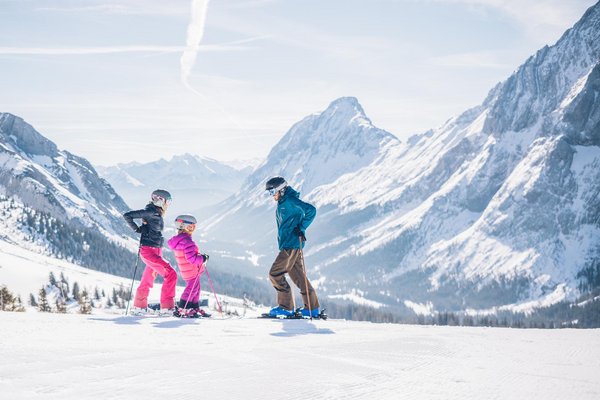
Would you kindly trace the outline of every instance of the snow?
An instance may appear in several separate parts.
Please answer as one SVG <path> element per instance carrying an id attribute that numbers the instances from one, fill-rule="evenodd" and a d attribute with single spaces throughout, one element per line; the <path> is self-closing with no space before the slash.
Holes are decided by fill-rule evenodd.
<path id="1" fill-rule="evenodd" d="M 88 269 L 66 261 L 53 258 L 0 240 L 0 286 L 5 285 L 14 294 L 20 296 L 23 302 L 27 301 L 30 293 L 36 295 L 42 286 L 48 283 L 49 273 L 53 272 L 57 280 L 62 272 L 70 283 L 78 282 L 82 289 L 87 288 L 90 294 L 95 286 L 100 290 L 104 289 L 108 293 L 121 285 L 126 288 L 130 287 L 132 280 Z M 161 286 L 157 283 L 151 294 L 158 294 Z M 141 268 L 137 269 L 138 280 L 141 274 Z M 134 266 L 132 265 L 132 275 Z"/>
<path id="2" fill-rule="evenodd" d="M 416 303 L 405 299 L 404 304 L 405 306 L 413 310 L 416 314 L 421 315 L 429 316 L 430 315 L 434 315 L 433 310 L 433 305 L 430 301 L 426 304 Z"/>
<path id="3" fill-rule="evenodd" d="M 262 255 L 256 254 L 251 251 L 247 250 L 246 253 L 248 254 L 247 259 L 252 265 L 258 267 L 259 265 L 259 260 Z"/>
<path id="4" fill-rule="evenodd" d="M 582 91 L 586 84 L 590 74 L 593 70 L 590 67 L 589 72 L 579 78 L 573 86 L 570 91 L 561 103 L 559 109 L 563 110 L 569 106 L 570 104 L 579 94 Z"/>
<path id="5" fill-rule="evenodd" d="M 384 304 L 374 301 L 368 299 L 364 297 L 364 293 L 359 290 L 354 289 L 348 293 L 344 294 L 328 295 L 327 297 L 331 299 L 339 299 L 349 301 L 359 305 L 363 305 L 377 309 L 385 306 Z"/>
<path id="6" fill-rule="evenodd" d="M 599 398 L 600 337 L 597 330 L 521 330 L 498 328 L 437 327 L 363 323 L 338 320 L 319 321 L 295 320 L 289 321 L 246 319 L 182 320 L 173 318 L 139 317 L 112 315 L 47 314 L 29 311 L 24 313 L 0 312 L 0 352 L 3 356 L 0 373 L 3 398 L 12 399 L 177 399 L 209 398 L 230 399 L 363 399 L 480 399 L 484 398 L 541 400 L 566 399 L 590 400 Z"/>
<path id="7" fill-rule="evenodd" d="M 125 172 L 124 173 L 125 179 L 127 183 L 135 187 L 144 187 L 145 185 L 141 182 L 129 174 Z"/>

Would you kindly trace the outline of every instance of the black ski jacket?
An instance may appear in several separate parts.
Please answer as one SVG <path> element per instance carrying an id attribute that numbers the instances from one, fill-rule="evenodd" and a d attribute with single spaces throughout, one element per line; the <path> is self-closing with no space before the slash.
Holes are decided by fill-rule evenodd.
<path id="1" fill-rule="evenodd" d="M 162 231 L 164 227 L 164 221 L 161 213 L 161 209 L 150 202 L 143 210 L 133 210 L 122 215 L 130 227 L 138 233 L 141 233 L 141 238 L 140 242 L 141 246 L 145 246 L 161 248 L 163 245 L 164 239 L 162 235 Z M 143 224 L 139 227 L 134 221 L 134 219 L 142 219 Z"/>

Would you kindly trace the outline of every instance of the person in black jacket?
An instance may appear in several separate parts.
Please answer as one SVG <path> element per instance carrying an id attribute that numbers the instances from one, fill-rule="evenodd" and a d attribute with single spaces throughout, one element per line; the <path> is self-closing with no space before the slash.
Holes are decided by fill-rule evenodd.
<path id="1" fill-rule="evenodd" d="M 162 233 L 164 226 L 163 217 L 171 201 L 171 196 L 169 192 L 160 189 L 154 191 L 151 196 L 151 201 L 144 209 L 126 212 L 123 216 L 130 227 L 137 233 L 141 233 L 140 246 L 140 257 L 146 265 L 139 286 L 136 291 L 132 314 L 139 314 L 147 312 L 149 290 L 153 287 L 156 276 L 161 275 L 164 280 L 162 287 L 160 301 L 161 314 L 172 313 L 175 309 L 174 302 L 177 278 L 177 273 L 162 256 L 162 248 L 164 240 Z M 142 219 L 142 224 L 138 226 L 133 219 Z"/>

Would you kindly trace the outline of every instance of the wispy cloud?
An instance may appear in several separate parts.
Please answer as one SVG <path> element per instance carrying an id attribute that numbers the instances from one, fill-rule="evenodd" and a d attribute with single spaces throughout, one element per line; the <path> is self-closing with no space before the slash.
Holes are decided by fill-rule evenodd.
<path id="1" fill-rule="evenodd" d="M 506 62 L 506 56 L 505 52 L 491 51 L 487 52 L 474 52 L 455 54 L 429 58 L 432 64 L 444 67 L 469 68 L 503 69 L 503 70 L 511 68 L 511 64 Z"/>
<path id="2" fill-rule="evenodd" d="M 185 51 L 188 48 L 184 46 L 169 46 L 135 45 L 133 46 L 116 46 L 94 47 L 57 47 L 53 48 L 35 47 L 0 47 L 0 55 L 93 55 L 123 53 L 172 53 Z M 217 52 L 242 51 L 250 49 L 250 47 L 241 45 L 261 38 L 251 38 L 224 44 L 206 45 L 198 46 L 197 52 Z"/>
<path id="3" fill-rule="evenodd" d="M 104 54 L 123 53 L 146 52 L 175 52 L 182 51 L 183 47 L 179 46 L 115 46 L 113 47 L 88 47 L 54 48 L 32 47 L 0 47 L 0 54 L 9 55 L 85 55 Z"/>
<path id="4" fill-rule="evenodd" d="M 83 12 L 94 13 L 118 15 L 174 15 L 183 16 L 187 14 L 187 8 L 180 2 L 169 1 L 133 0 L 128 0 L 108 1 L 104 0 L 98 1 L 88 0 L 88 5 L 78 6 L 54 6 L 36 7 L 34 10 L 38 12 L 52 12 L 79 13 Z"/>
<path id="5" fill-rule="evenodd" d="M 596 2 L 595 0 L 538 0 L 534 1 L 512 0 L 393 0 L 396 1 L 402 1 L 434 3 L 446 3 L 462 5 L 500 11 L 521 25 L 528 34 L 541 40 L 549 41 L 555 38 L 563 32 L 579 19 L 585 10 Z"/>
<path id="6" fill-rule="evenodd" d="M 130 7 L 120 4 L 104 4 L 102 5 L 89 6 L 75 7 L 39 7 L 35 8 L 35 11 L 42 12 L 98 12 L 112 14 L 131 14 L 134 10 Z"/>

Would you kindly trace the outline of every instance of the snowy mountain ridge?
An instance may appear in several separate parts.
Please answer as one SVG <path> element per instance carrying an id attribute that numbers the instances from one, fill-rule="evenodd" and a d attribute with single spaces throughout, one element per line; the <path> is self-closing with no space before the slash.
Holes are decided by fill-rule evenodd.
<path id="1" fill-rule="evenodd" d="M 356 171 L 369 164 L 380 155 L 385 147 L 400 142 L 395 136 L 374 126 L 355 97 L 345 97 L 333 101 L 325 111 L 313 114 L 296 123 L 272 149 L 265 162 L 258 167 L 244 184 L 240 192 L 252 194 L 247 198 L 249 202 L 255 205 L 264 204 L 264 191 L 256 190 L 261 180 L 267 180 L 264 177 L 277 171 L 296 186 L 298 190 L 307 193 L 317 187 L 334 181 L 342 175 Z"/>
<path id="2" fill-rule="evenodd" d="M 97 168 L 99 172 L 123 197 L 131 208 L 142 208 L 149 200 L 150 193 L 157 188 L 167 188 L 173 196 L 173 202 L 170 214 L 188 213 L 219 202 L 231 195 L 238 189 L 242 182 L 250 173 L 252 168 L 248 166 L 242 168 L 231 166 L 213 159 L 189 154 L 185 154 L 173 157 L 169 160 L 162 159 L 148 163 L 131 162 L 114 166 Z"/>
<path id="3" fill-rule="evenodd" d="M 121 235 L 130 233 L 121 216 L 127 207 L 121 198 L 106 181 L 99 177 L 92 165 L 86 160 L 67 151 L 59 150 L 54 143 L 42 136 L 30 125 L 20 118 L 8 113 L 0 113 L 0 193 L 17 199 L 24 203 L 41 211 L 47 212 L 59 220 L 98 230 L 106 236 L 126 244 Z"/>

